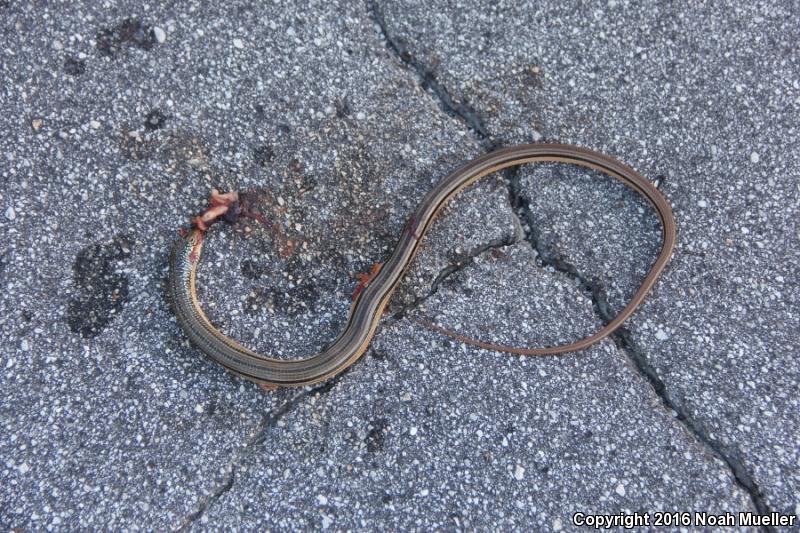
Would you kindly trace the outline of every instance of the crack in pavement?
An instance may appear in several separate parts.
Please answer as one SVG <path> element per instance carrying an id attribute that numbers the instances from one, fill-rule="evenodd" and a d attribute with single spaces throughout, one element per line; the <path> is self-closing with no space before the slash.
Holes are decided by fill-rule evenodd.
<path id="1" fill-rule="evenodd" d="M 481 118 L 469 105 L 455 101 L 444 86 L 437 79 L 432 71 L 426 68 L 410 54 L 403 43 L 393 41 L 389 36 L 383 16 L 375 1 L 367 0 L 367 10 L 377 25 L 390 50 L 417 73 L 421 80 L 421 86 L 434 94 L 443 112 L 449 116 L 464 121 L 488 152 L 495 147 Z M 263 415 L 253 434 L 248 438 L 228 465 L 225 476 L 215 489 L 201 501 L 197 509 L 186 517 L 173 531 L 186 531 L 192 524 L 201 519 L 207 510 L 211 506 L 234 486 L 236 471 L 247 453 L 254 447 L 262 443 L 269 429 L 273 427 L 281 417 L 290 411 L 300 402 L 311 394 L 328 392 L 338 381 L 343 374 L 339 374 L 317 387 L 293 397 L 267 415 Z M 397 321 L 409 311 L 417 307 L 437 291 L 441 283 L 450 276 L 473 261 L 476 256 L 491 248 L 496 248 L 517 242 L 520 238 L 491 241 L 475 249 L 464 259 L 459 260 L 440 271 L 432 284 L 428 294 L 415 300 L 393 315 L 387 325 Z"/>
<path id="2" fill-rule="evenodd" d="M 675 413 L 675 417 L 684 429 L 716 457 L 726 465 L 735 481 L 749 496 L 753 505 L 760 514 L 769 514 L 771 510 L 764 500 L 763 493 L 743 463 L 733 451 L 711 438 L 709 433 L 671 394 L 644 352 L 636 343 L 631 332 L 623 326 L 609 336 L 619 351 L 632 363 L 634 368 L 652 388 L 663 406 L 671 413 Z M 607 293 L 602 284 L 584 275 L 572 264 L 555 251 L 547 249 L 542 243 L 538 229 L 534 224 L 529 202 L 522 192 L 517 167 L 505 172 L 512 206 L 523 224 L 526 239 L 537 253 L 542 265 L 551 267 L 560 272 L 570 275 L 582 289 L 590 294 L 594 311 L 604 324 L 609 323 L 616 315 L 608 300 Z M 763 526 L 761 531 L 770 532 L 775 530 L 769 526 Z"/>
<path id="3" fill-rule="evenodd" d="M 733 476 L 735 483 L 747 493 L 753 505 L 760 514 L 772 512 L 764 499 L 763 493 L 736 453 L 711 438 L 709 434 L 669 392 L 642 349 L 635 342 L 630 331 L 622 327 L 609 337 L 622 355 L 631 362 L 638 373 L 651 387 L 665 408 L 676 414 L 676 418 L 686 431 L 713 455 L 723 462 Z M 367 8 L 378 27 L 390 51 L 419 76 L 422 87 L 431 90 L 443 112 L 464 122 L 488 152 L 503 145 L 494 139 L 477 111 L 465 103 L 455 101 L 448 90 L 436 77 L 433 71 L 410 52 L 401 38 L 392 37 L 376 0 L 367 0 Z M 522 192 L 519 180 L 518 166 L 502 171 L 508 190 L 511 207 L 525 231 L 525 238 L 536 252 L 543 266 L 549 266 L 572 277 L 582 289 L 590 293 L 595 313 L 605 324 L 613 319 L 615 314 L 610 306 L 605 289 L 602 284 L 585 276 L 572 264 L 555 252 L 547 249 L 541 242 L 539 229 L 534 225 L 529 202 Z M 442 281 L 464 266 L 444 269 L 436 279 L 429 294 L 396 313 L 392 318 L 402 318 L 402 314 L 416 307 L 435 292 Z M 769 532 L 776 531 L 771 526 L 762 526 L 762 531 Z"/>
<path id="4" fill-rule="evenodd" d="M 677 419 L 688 432 L 692 435 L 714 455 L 725 464 L 730 471 L 735 481 L 748 495 L 759 514 L 768 515 L 773 511 L 766 503 L 762 492 L 736 451 L 716 441 L 700 423 L 670 395 L 665 384 L 658 375 L 641 348 L 633 341 L 631 332 L 624 327 L 617 330 L 611 337 L 617 347 L 634 365 L 640 374 L 644 377 L 654 390 L 665 408 L 675 413 Z M 771 526 L 762 526 L 761 530 L 765 532 L 772 532 L 776 529 Z"/>
<path id="5" fill-rule="evenodd" d="M 213 491 L 201 500 L 196 510 L 191 513 L 176 527 L 171 530 L 178 532 L 187 532 L 190 526 L 202 518 L 206 511 L 224 495 L 233 488 L 237 471 L 249 453 L 257 446 L 263 444 L 270 430 L 275 427 L 280 420 L 306 398 L 315 395 L 322 395 L 328 393 L 338 382 L 341 376 L 335 376 L 322 384 L 294 395 L 279 406 L 266 414 L 262 414 L 261 419 L 251 435 L 237 451 L 225 469 L 225 474 L 221 481 Z"/>
<path id="6" fill-rule="evenodd" d="M 469 252 L 460 256 L 455 262 L 451 263 L 440 270 L 426 294 L 417 297 L 411 302 L 402 306 L 399 310 L 394 312 L 386 321 L 387 326 L 393 324 L 407 316 L 409 312 L 416 310 L 430 298 L 437 293 L 442 283 L 455 274 L 473 265 L 476 258 L 489 250 L 504 248 L 516 244 L 522 240 L 520 235 L 516 234 L 512 236 L 492 240 L 485 244 L 480 245 Z M 424 323 L 418 322 L 424 326 Z M 411 319 L 416 321 L 412 316 Z"/>
<path id="7" fill-rule="evenodd" d="M 726 465 L 738 486 L 747 492 L 754 506 L 761 515 L 771 511 L 764 501 L 763 494 L 741 460 L 735 454 L 712 439 L 709 434 L 668 392 L 665 384 L 649 361 L 643 350 L 637 346 L 629 330 L 621 328 L 610 337 L 617 348 L 633 365 L 642 378 L 648 382 L 666 409 L 677 414 L 676 418 L 692 436 Z M 486 151 L 498 148 L 502 143 L 495 141 L 477 111 L 466 103 L 455 101 L 446 87 L 438 80 L 433 71 L 411 54 L 401 39 L 391 37 L 384 17 L 376 1 L 367 0 L 367 9 L 379 29 L 388 49 L 419 76 L 422 87 L 432 93 L 443 112 L 449 116 L 463 121 Z M 590 293 L 595 313 L 606 324 L 614 316 L 603 285 L 580 273 L 576 267 L 541 243 L 539 231 L 534 224 L 528 201 L 521 190 L 517 167 L 502 172 L 508 190 L 509 200 L 512 210 L 523 228 L 524 238 L 536 252 L 542 264 L 572 277 L 582 289 Z M 229 463 L 222 481 L 174 531 L 186 531 L 194 523 L 202 518 L 207 510 L 234 486 L 237 471 L 248 454 L 265 441 L 270 429 L 307 397 L 329 392 L 340 379 L 339 375 L 316 387 L 297 394 L 262 417 L 252 434 Z M 451 276 L 473 264 L 475 258 L 489 250 L 509 246 L 520 241 L 519 235 L 511 238 L 496 239 L 478 247 L 440 271 L 427 293 L 404 306 L 390 317 L 390 324 L 405 317 L 408 313 L 416 309 L 437 292 L 442 283 Z M 761 530 L 770 532 L 775 530 L 767 525 Z"/>
<path id="8" fill-rule="evenodd" d="M 475 135 L 488 151 L 496 147 L 485 124 L 479 114 L 471 106 L 464 102 L 459 102 L 455 100 L 445 86 L 439 81 L 434 72 L 410 53 L 402 39 L 393 38 L 388 31 L 384 16 L 375 0 L 367 0 L 367 9 L 374 21 L 380 29 L 381 34 L 391 52 L 398 57 L 401 62 L 409 66 L 420 77 L 422 89 L 429 89 L 435 96 L 443 112 L 449 116 L 463 121 Z"/>

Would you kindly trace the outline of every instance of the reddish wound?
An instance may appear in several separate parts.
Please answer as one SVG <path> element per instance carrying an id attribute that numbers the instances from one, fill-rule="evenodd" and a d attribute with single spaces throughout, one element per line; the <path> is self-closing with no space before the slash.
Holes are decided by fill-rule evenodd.
<path id="1" fill-rule="evenodd" d="M 232 192 L 221 194 L 217 189 L 212 189 L 211 196 L 209 202 L 209 207 L 202 213 L 193 219 L 193 225 L 202 231 L 206 231 L 215 221 L 228 212 L 229 209 L 238 202 L 239 196 L 237 192 Z"/>
<path id="2" fill-rule="evenodd" d="M 377 275 L 382 267 L 384 263 L 374 263 L 371 268 L 370 273 L 359 273 L 355 276 L 359 281 L 356 287 L 352 296 L 352 301 L 356 301 L 355 300 L 363 289 L 365 289 L 368 285 Z"/>
<path id="3" fill-rule="evenodd" d="M 194 263 L 198 261 L 199 257 L 198 252 L 197 254 L 199 248 L 202 244 L 204 237 L 204 233 L 200 230 L 197 234 L 197 240 L 195 244 L 192 248 L 192 250 L 189 255 L 190 262 Z"/>
<path id="4" fill-rule="evenodd" d="M 234 191 L 222 194 L 217 189 L 212 189 L 212 191 L 209 203 L 211 207 L 224 206 L 229 206 L 234 203 L 238 201 L 239 197 L 238 193 Z"/>

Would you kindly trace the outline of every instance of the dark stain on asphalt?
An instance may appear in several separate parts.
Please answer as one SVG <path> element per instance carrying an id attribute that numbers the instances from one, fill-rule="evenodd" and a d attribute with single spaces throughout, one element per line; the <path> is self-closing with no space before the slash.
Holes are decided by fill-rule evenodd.
<path id="1" fill-rule="evenodd" d="M 145 129 L 152 131 L 162 128 L 168 117 L 162 113 L 159 109 L 154 109 L 148 113 L 145 119 L 144 125 Z"/>
<path id="2" fill-rule="evenodd" d="M 96 34 L 96 48 L 101 55 L 114 58 L 118 56 L 124 48 L 128 48 L 132 47 L 147 51 L 151 49 L 156 42 L 155 35 L 151 26 L 144 24 L 136 17 L 125 19 L 116 26 L 112 28 L 107 28 L 100 31 Z"/>
<path id="3" fill-rule="evenodd" d="M 255 280 L 266 274 L 268 270 L 267 266 L 257 261 L 249 259 L 244 259 L 241 264 L 240 269 L 243 275 L 248 279 Z"/>
<path id="4" fill-rule="evenodd" d="M 368 452 L 373 453 L 381 451 L 384 446 L 384 442 L 389 429 L 389 425 L 387 420 L 383 418 L 379 418 L 370 422 L 368 428 L 368 433 L 365 440 Z"/>
<path id="5" fill-rule="evenodd" d="M 129 282 L 126 276 L 115 271 L 117 263 L 130 256 L 133 242 L 128 236 L 118 235 L 112 241 L 101 244 L 91 244 L 78 252 L 73 265 L 73 278 L 77 293 L 69 302 L 67 312 L 67 321 L 71 331 L 85 338 L 93 338 L 100 334 L 120 312 L 129 298 Z"/>
<path id="6" fill-rule="evenodd" d="M 86 68 L 85 61 L 72 57 L 67 57 L 64 62 L 64 69 L 66 73 L 72 76 L 79 76 L 85 73 Z"/>
<path id="7" fill-rule="evenodd" d="M 273 147 L 267 144 L 265 144 L 255 148 L 253 152 L 254 158 L 257 165 L 261 167 L 265 167 L 274 160 L 275 155 Z"/>

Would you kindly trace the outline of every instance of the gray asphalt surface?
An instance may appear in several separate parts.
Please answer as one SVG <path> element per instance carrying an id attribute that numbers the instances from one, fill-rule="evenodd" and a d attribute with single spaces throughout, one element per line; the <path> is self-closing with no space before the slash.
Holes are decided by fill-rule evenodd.
<path id="1" fill-rule="evenodd" d="M 127 530 L 576 530 L 572 514 L 671 511 L 800 514 L 800 436 L 798 286 L 798 138 L 800 13 L 793 2 L 741 6 L 526 3 L 306 2 L 289 6 L 234 1 L 222 7 L 196 2 L 31 4 L 0 1 L 0 232 L 0 335 L 0 526 L 26 531 Z M 213 228 L 199 278 L 203 307 L 221 329 L 258 351 L 289 358 L 311 354 L 334 338 L 345 321 L 357 275 L 388 254 L 408 215 L 429 187 L 459 164 L 500 145 L 547 141 L 579 144 L 615 155 L 655 181 L 674 207 L 680 231 L 675 257 L 645 304 L 617 335 L 578 355 L 522 359 L 468 347 L 426 330 L 414 320 L 423 316 L 482 339 L 529 346 L 579 339 L 612 317 L 634 290 L 657 252 L 660 226 L 646 204 L 610 179 L 562 164 L 528 168 L 484 179 L 452 202 L 434 227 L 366 355 L 345 374 L 319 386 L 268 393 L 223 371 L 187 343 L 165 300 L 166 257 L 179 227 L 204 206 L 211 188 L 244 191 L 272 227 L 247 220 Z M 727 530 L 799 530 L 739 526 Z"/>

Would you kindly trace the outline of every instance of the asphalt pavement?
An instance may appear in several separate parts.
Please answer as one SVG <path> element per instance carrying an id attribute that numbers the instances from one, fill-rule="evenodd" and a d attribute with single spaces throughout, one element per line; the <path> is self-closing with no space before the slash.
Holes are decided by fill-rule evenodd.
<path id="1" fill-rule="evenodd" d="M 800 55 L 800 10 L 795 2 L 713 5 L 702 3 L 420 2 L 179 2 L 0 2 L 0 281 L 0 526 L 9 531 L 501 530 L 581 531 L 580 515 L 647 516 L 646 530 L 799 531 L 800 506 L 800 284 L 800 161 Z M 679 235 L 673 259 L 644 304 L 615 335 L 580 353 L 528 359 L 474 348 L 426 329 L 416 319 L 429 319 L 482 340 L 532 347 L 578 340 L 610 320 L 637 288 L 658 252 L 661 231 L 657 216 L 636 194 L 602 174 L 563 164 L 528 166 L 484 178 L 449 204 L 426 239 L 365 356 L 341 376 L 315 386 L 269 393 L 228 373 L 189 344 L 170 310 L 165 289 L 168 252 L 181 226 L 204 207 L 212 188 L 241 191 L 270 224 L 249 220 L 213 227 L 197 281 L 204 309 L 221 330 L 261 353 L 289 359 L 313 354 L 334 339 L 345 323 L 358 274 L 388 256 L 410 212 L 434 184 L 463 162 L 496 148 L 530 142 L 566 142 L 609 153 L 656 183 L 674 209 Z M 747 525 L 747 513 L 786 517 L 790 527 Z M 702 513 L 735 517 L 727 529 L 700 524 Z M 654 526 L 667 515 L 679 523 Z"/>

